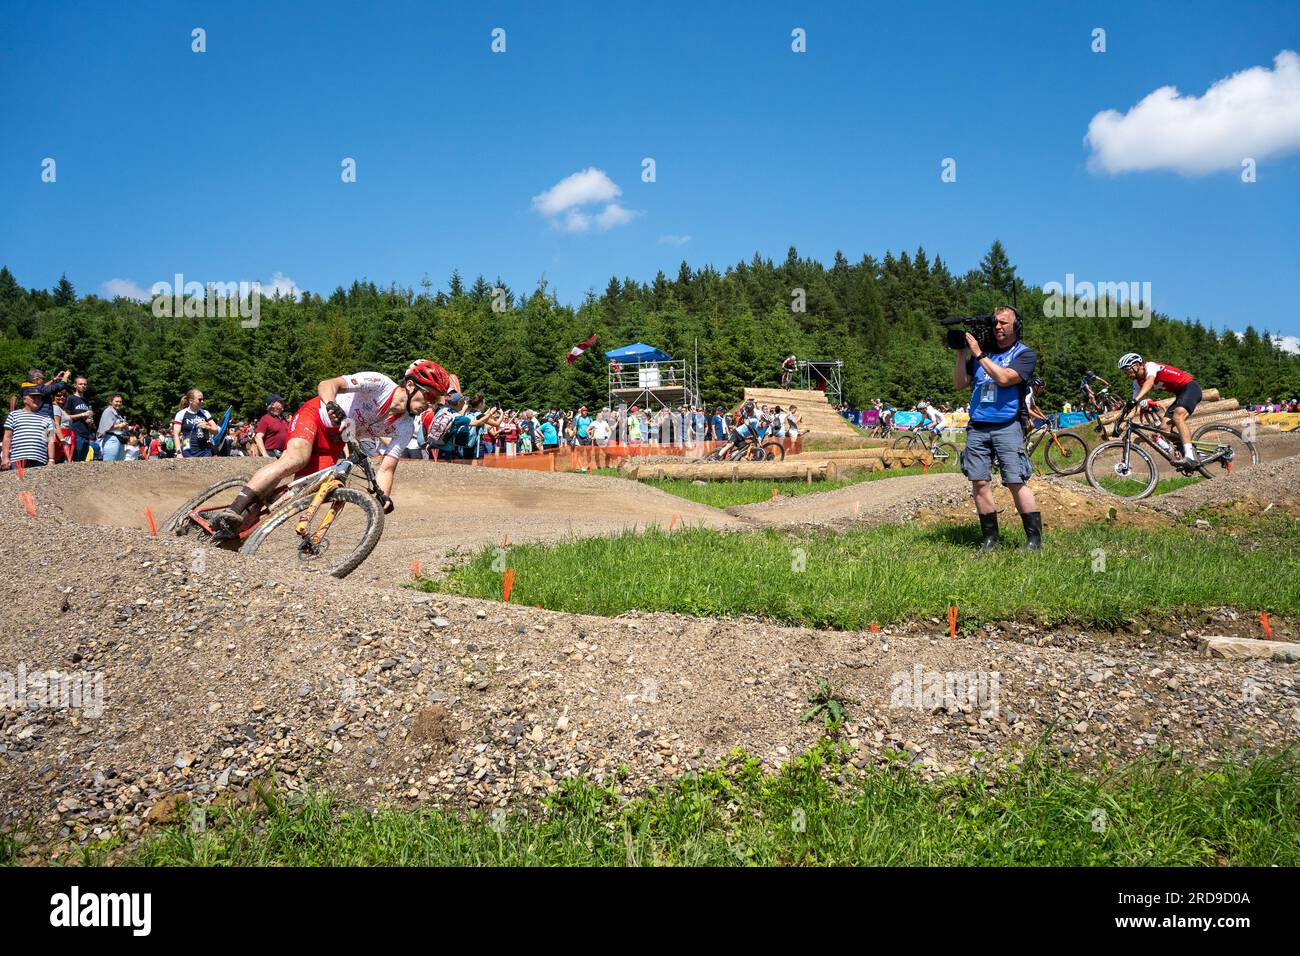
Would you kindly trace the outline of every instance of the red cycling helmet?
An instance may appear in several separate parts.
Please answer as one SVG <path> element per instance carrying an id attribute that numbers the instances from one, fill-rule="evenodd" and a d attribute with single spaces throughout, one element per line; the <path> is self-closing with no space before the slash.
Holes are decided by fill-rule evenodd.
<path id="1" fill-rule="evenodd" d="M 445 369 L 434 361 L 420 359 L 411 363 L 403 377 L 413 382 L 423 391 L 432 391 L 444 394 L 449 390 L 449 376 Z"/>

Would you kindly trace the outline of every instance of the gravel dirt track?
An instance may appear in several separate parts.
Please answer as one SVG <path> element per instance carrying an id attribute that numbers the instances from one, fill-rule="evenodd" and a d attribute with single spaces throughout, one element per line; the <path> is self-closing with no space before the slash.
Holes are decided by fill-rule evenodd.
<path id="1" fill-rule="evenodd" d="M 507 533 L 511 542 L 559 540 L 567 536 L 599 535 L 656 524 L 666 528 L 676 514 L 680 523 L 722 529 L 743 528 L 744 522 L 719 510 L 620 479 L 579 475 L 440 465 L 432 462 L 404 461 L 399 467 L 393 494 L 395 510 L 386 520 L 383 536 L 373 555 L 351 577 L 375 582 L 408 571 L 412 559 L 431 569 L 453 554 L 500 544 Z M 23 487 L 33 492 L 42 508 L 78 524 L 146 529 L 145 507 L 150 507 L 159 525 L 187 499 L 220 479 L 250 473 L 257 465 L 255 459 L 228 459 L 117 463 L 110 465 L 91 463 L 84 467 L 35 469 L 27 474 Z"/>
<path id="2" fill-rule="evenodd" d="M 240 803 L 271 776 L 289 792 L 326 786 L 363 805 L 434 803 L 459 808 L 530 807 L 567 777 L 586 776 L 632 795 L 695 766 L 710 766 L 740 745 L 774 768 L 813 742 L 820 728 L 798 720 L 818 675 L 859 701 L 845 729 L 859 768 L 882 764 L 897 750 L 926 775 L 994 768 L 1054 728 L 1051 745 L 1073 763 L 1124 759 L 1163 743 L 1195 761 L 1259 752 L 1294 740 L 1300 721 L 1300 686 L 1294 667 L 1266 661 L 1204 660 L 1193 652 L 1197 634 L 1255 633 L 1256 622 L 1229 609 L 1144 621 L 1117 635 L 1004 623 L 949 642 L 945 622 L 921 619 L 875 634 L 782 627 L 757 618 L 704 619 L 662 614 L 599 618 L 410 592 L 394 586 L 416 551 L 430 555 L 492 543 L 547 539 L 679 519 L 722 529 L 804 522 L 777 506 L 806 508 L 810 499 L 798 498 L 724 513 L 618 479 L 432 466 L 399 471 L 397 507 L 373 565 L 343 581 L 297 576 L 264 560 L 205 549 L 201 567 L 187 540 L 150 537 L 141 512 L 147 503 L 160 521 L 193 490 L 250 465 L 237 460 L 76 466 L 0 476 L 0 540 L 5 542 L 7 573 L 0 581 L 0 673 L 48 671 L 102 675 L 103 715 L 53 707 L 0 707 L 0 826 L 27 828 L 65 848 L 116 834 L 132 839 L 186 803 Z M 977 706 L 906 707 L 891 701 L 898 676 L 921 670 L 999 673 L 1001 702 L 995 713 Z M 825 495 L 820 509 L 841 516 L 854 492 L 890 513 L 969 505 L 960 475 L 883 480 Z M 19 491 L 33 491 L 38 514 L 32 518 L 15 500 Z M 1275 634 L 1294 640 L 1297 622 L 1274 619 Z"/>

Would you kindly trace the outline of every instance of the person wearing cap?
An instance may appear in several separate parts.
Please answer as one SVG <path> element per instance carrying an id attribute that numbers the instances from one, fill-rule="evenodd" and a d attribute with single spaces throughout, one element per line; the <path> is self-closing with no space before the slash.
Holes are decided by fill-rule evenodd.
<path id="1" fill-rule="evenodd" d="M 543 450 L 550 450 L 556 448 L 559 443 L 559 433 L 556 426 L 556 420 L 557 416 L 552 413 L 546 415 L 541 424 L 540 429 Z"/>
<path id="2" fill-rule="evenodd" d="M 51 382 L 46 383 L 43 371 L 36 369 L 29 369 L 27 375 L 29 380 L 22 383 L 19 395 L 10 397 L 10 411 L 17 410 L 21 402 L 21 397 L 31 394 L 37 395 L 39 407 L 36 412 L 54 421 L 53 396 L 59 392 L 69 388 L 70 370 L 61 371 Z"/>
<path id="3" fill-rule="evenodd" d="M 592 420 L 585 405 L 578 409 L 577 416 L 574 423 L 576 428 L 576 436 L 579 445 L 592 445 L 592 438 L 590 431 Z"/>
<path id="4" fill-rule="evenodd" d="M 638 413 L 638 407 L 634 404 L 629 410 L 627 421 L 628 444 L 641 444 L 641 420 Z"/>
<path id="5" fill-rule="evenodd" d="M 272 394 L 267 396 L 265 413 L 258 422 L 255 429 L 254 438 L 259 455 L 263 457 L 279 458 L 283 454 L 289 438 L 289 423 L 283 419 L 284 400 L 280 395 Z"/>

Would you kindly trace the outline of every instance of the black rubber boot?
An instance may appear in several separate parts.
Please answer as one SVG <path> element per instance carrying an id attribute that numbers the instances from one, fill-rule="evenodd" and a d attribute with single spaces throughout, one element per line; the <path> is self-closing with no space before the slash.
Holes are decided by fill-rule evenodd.
<path id="1" fill-rule="evenodd" d="M 1021 516 L 1027 539 L 1024 549 L 1029 550 L 1041 550 L 1042 546 L 1041 538 L 1042 534 L 1041 512 L 1023 513 Z"/>
<path id="2" fill-rule="evenodd" d="M 998 516 L 996 511 L 991 513 L 979 515 L 981 530 L 983 537 L 978 549 L 982 553 L 987 553 L 995 550 L 999 541 Z"/>

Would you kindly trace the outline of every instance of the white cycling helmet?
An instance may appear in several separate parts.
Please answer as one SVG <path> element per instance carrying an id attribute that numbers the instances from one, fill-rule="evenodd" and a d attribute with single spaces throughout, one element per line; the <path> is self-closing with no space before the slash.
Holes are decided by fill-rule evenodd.
<path id="1" fill-rule="evenodd" d="M 1140 354 L 1133 352 L 1124 354 L 1118 361 L 1118 369 L 1123 370 L 1135 365 L 1141 364 L 1143 360 Z"/>

